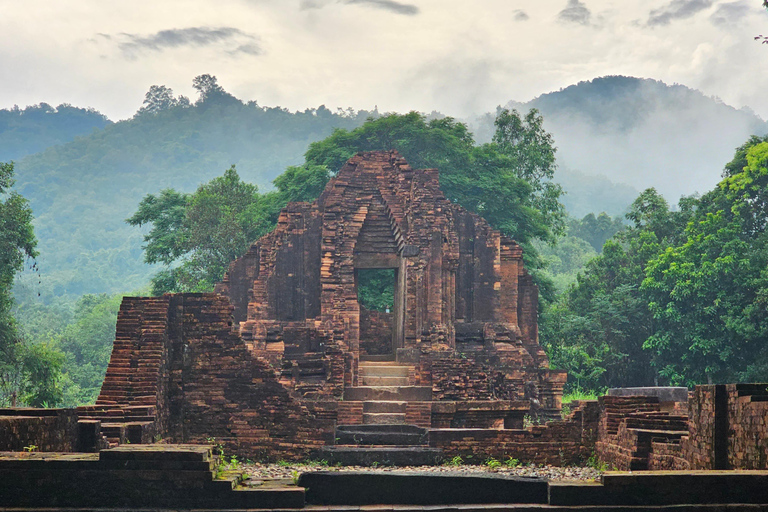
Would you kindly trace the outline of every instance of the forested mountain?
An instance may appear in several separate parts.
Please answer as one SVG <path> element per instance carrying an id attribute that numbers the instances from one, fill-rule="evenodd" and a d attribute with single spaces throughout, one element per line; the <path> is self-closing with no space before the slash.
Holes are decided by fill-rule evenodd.
<path id="1" fill-rule="evenodd" d="M 299 164 L 310 143 L 327 137 L 335 128 L 354 129 L 375 112 L 331 111 L 323 106 L 295 113 L 239 100 L 217 85 L 213 76 L 196 84 L 201 97 L 196 102 L 174 97 L 169 89 L 153 85 L 142 108 L 133 118 L 112 124 L 97 112 L 63 105 L 54 109 L 46 105 L 1 111 L 0 119 L 13 119 L 0 133 L 0 151 L 8 160 L 49 142 L 64 142 L 51 134 L 88 134 L 17 161 L 17 190 L 31 202 L 39 244 L 40 290 L 43 297 L 124 291 L 144 286 L 154 270 L 141 262 L 142 231 L 125 223 L 144 195 L 171 187 L 181 192 L 190 192 L 235 164 L 242 181 L 257 184 L 262 192 L 272 187 L 270 182 L 290 165 Z M 627 77 L 603 77 L 540 96 L 527 104 L 510 104 L 524 113 L 533 106 L 544 114 L 544 128 L 554 135 L 559 168 L 554 177 L 567 193 L 561 199 L 570 215 L 579 218 L 591 212 L 621 216 L 641 189 L 653 185 L 674 203 L 681 192 L 707 191 L 719 180 L 722 164 L 751 133 L 765 133 L 766 125 L 752 113 L 731 108 L 686 87 Z M 471 125 L 478 143 L 489 141 L 494 116 L 488 115 Z M 22 124 L 28 132 L 23 144 L 15 141 L 23 131 Z"/>
<path id="2" fill-rule="evenodd" d="M 17 106 L 0 110 L 0 163 L 19 159 L 25 156 L 42 151 L 49 147 L 69 142 L 79 136 L 88 135 L 96 129 L 101 129 L 111 123 L 104 115 L 93 109 L 80 108 L 65 104 L 53 107 L 45 102 L 21 109 Z"/>
<path id="3" fill-rule="evenodd" d="M 709 190 L 721 179 L 722 165 L 730 159 L 735 149 L 752 134 L 762 135 L 768 132 L 768 124 L 747 108 L 739 110 L 682 85 L 668 85 L 660 81 L 622 76 L 608 76 L 578 83 L 558 91 L 544 94 L 526 103 L 510 102 L 505 107 L 525 111 L 536 107 L 544 116 L 547 130 L 553 134 L 558 148 L 559 166 L 590 175 L 602 175 L 614 182 L 628 184 L 638 191 L 653 186 L 674 204 L 680 196 Z M 472 123 L 479 140 L 490 138 L 493 115 L 485 115 Z"/>
<path id="4" fill-rule="evenodd" d="M 171 187 L 181 191 L 193 191 L 199 184 L 219 175 L 234 163 L 242 179 L 264 188 L 289 165 L 300 163 L 309 143 L 322 139 L 338 127 L 351 128 L 361 125 L 370 112 L 332 112 L 324 107 L 293 113 L 283 109 L 261 107 L 254 102 L 244 103 L 223 91 L 201 91 L 201 99 L 193 104 L 181 102 L 164 109 L 143 110 L 131 119 L 108 125 L 90 135 L 21 159 L 16 166 L 18 191 L 29 199 L 35 215 L 35 231 L 39 240 L 41 287 L 43 295 L 76 295 L 130 290 L 145 285 L 153 270 L 142 262 L 142 231 L 125 223 L 144 195 Z"/>

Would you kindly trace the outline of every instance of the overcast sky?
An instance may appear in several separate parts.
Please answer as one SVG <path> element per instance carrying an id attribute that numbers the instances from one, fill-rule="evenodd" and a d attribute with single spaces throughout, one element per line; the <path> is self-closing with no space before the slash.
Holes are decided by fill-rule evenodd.
<path id="1" fill-rule="evenodd" d="M 206 72 L 217 76 L 221 86 L 243 100 L 256 100 L 262 105 L 302 109 L 319 105 L 370 110 L 376 104 L 381 111 L 436 110 L 458 117 L 488 111 L 510 100 L 526 101 L 538 95 L 599 76 L 621 74 L 685 84 L 737 107 L 746 105 L 768 119 L 768 47 L 752 39 L 759 34 L 768 35 L 768 14 L 758 0 L 721 1 L 717 0 L 381 0 L 130 0 L 0 0 L 0 108 L 44 102 L 92 106 L 114 119 L 129 117 L 140 107 L 144 94 L 152 84 L 165 85 L 194 99 L 192 77 Z"/>

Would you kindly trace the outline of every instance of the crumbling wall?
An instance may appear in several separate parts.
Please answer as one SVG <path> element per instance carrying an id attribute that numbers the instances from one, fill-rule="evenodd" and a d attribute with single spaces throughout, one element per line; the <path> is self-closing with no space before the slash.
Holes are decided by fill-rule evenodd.
<path id="1" fill-rule="evenodd" d="M 598 437 L 595 447 L 598 458 L 613 468 L 620 470 L 640 470 L 649 469 L 649 460 L 654 446 L 659 443 L 679 443 L 681 438 L 687 433 L 687 418 L 661 411 L 660 402 L 657 396 L 609 396 L 600 397 L 599 402 L 601 410 Z"/>
<path id="2" fill-rule="evenodd" d="M 76 451 L 78 443 L 77 412 L 73 409 L 0 408 L 0 451 L 15 451 L 20 452 L 25 450 L 67 452 Z"/>
<path id="3" fill-rule="evenodd" d="M 369 310 L 361 306 L 360 311 L 360 331 L 361 335 L 360 344 L 360 350 L 361 356 L 372 354 L 370 355 L 392 354 L 393 350 L 392 344 L 394 315 L 391 313 Z"/>
<path id="4" fill-rule="evenodd" d="M 689 427 L 689 434 L 682 442 L 682 455 L 690 464 L 691 469 L 768 469 L 768 384 L 737 384 L 696 386 L 689 401 L 690 418 Z"/>
<path id="5" fill-rule="evenodd" d="M 523 429 L 436 429 L 430 431 L 430 446 L 443 449 L 446 457 L 460 456 L 467 463 L 481 463 L 491 457 L 501 461 L 511 458 L 524 462 L 558 465 L 583 464 L 593 453 L 599 415 L 597 401 L 584 401 L 579 403 L 574 403 L 571 413 L 562 421 L 549 422 L 543 425 L 533 425 Z"/>

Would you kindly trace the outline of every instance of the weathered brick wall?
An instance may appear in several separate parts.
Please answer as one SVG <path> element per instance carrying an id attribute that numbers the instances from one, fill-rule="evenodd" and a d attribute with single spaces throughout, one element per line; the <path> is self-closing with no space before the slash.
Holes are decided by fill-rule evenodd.
<path id="1" fill-rule="evenodd" d="M 523 462 L 531 462 L 541 464 L 563 465 L 583 463 L 594 451 L 594 433 L 597 429 L 598 407 L 595 401 L 587 401 L 575 405 L 569 416 L 562 421 L 551 422 L 544 425 L 534 425 L 524 429 L 437 429 L 430 431 L 430 446 L 442 448 L 447 457 L 461 456 L 466 463 L 481 463 L 490 457 L 503 461 L 509 458 L 515 458 Z"/>
<path id="2" fill-rule="evenodd" d="M 374 311 L 361 307 L 360 312 L 360 355 L 380 355 L 393 353 L 392 345 L 393 321 L 394 314 L 378 311 Z"/>
<path id="3" fill-rule="evenodd" d="M 732 384 L 726 385 L 728 400 L 728 423 L 729 427 L 728 446 L 728 467 L 735 469 L 768 469 L 768 383 L 759 384 Z"/>
<path id="4" fill-rule="evenodd" d="M 524 267 L 520 245 L 502 236 L 482 218 L 449 201 L 440 189 L 436 169 L 413 169 L 396 151 L 360 153 L 346 162 L 314 203 L 291 203 L 281 212 L 276 229 L 253 244 L 247 254 L 232 264 L 216 291 L 229 296 L 235 307 L 240 329 L 243 338 L 259 356 L 291 373 L 294 389 L 313 399 L 340 397 L 343 387 L 358 383 L 357 367 L 360 355 L 397 352 L 409 361 L 433 352 L 484 352 L 487 361 L 496 358 L 504 368 L 494 373 L 491 365 L 472 374 L 476 383 L 458 383 L 456 371 L 448 369 L 429 379 L 447 399 L 457 398 L 463 388 L 466 399 L 519 395 L 519 389 L 501 389 L 496 382 L 503 376 L 506 383 L 533 378 L 529 373 L 548 369 L 548 358 L 539 345 L 537 325 L 538 289 Z M 391 318 L 361 310 L 355 286 L 355 273 L 358 268 L 396 268 L 395 302 Z M 532 375 L 541 385 L 541 398 L 547 408 L 558 410 L 563 387 L 557 372 Z M 315 356 L 326 358 L 326 373 L 317 379 Z"/>
<path id="5" fill-rule="evenodd" d="M 232 307 L 226 297 L 212 294 L 182 294 L 170 296 L 170 321 L 175 327 L 171 338 L 170 389 L 168 400 L 171 405 L 168 434 L 174 442 L 204 442 L 211 437 L 223 443 L 231 450 L 246 457 L 272 460 L 307 455 L 311 449 L 324 443 L 332 433 L 332 424 L 311 417 L 309 410 L 301 405 L 278 380 L 276 370 L 266 361 L 258 359 L 251 354 L 232 326 Z"/>
<path id="6" fill-rule="evenodd" d="M 687 432 L 687 417 L 674 415 L 667 412 L 661 412 L 658 396 L 602 396 L 599 400 L 601 410 L 598 437 L 595 447 L 596 454 L 600 460 L 619 470 L 638 470 L 649 469 L 653 445 L 663 441 L 679 444 L 680 440 Z"/>
<path id="7" fill-rule="evenodd" d="M 442 357 L 422 358 L 419 364 L 419 378 L 416 385 L 431 385 L 433 392 L 433 400 L 439 401 L 446 400 L 515 400 L 521 398 L 522 390 L 505 382 L 505 377 L 502 372 L 479 362 L 472 358 L 457 356 L 451 352 Z"/>
<path id="8" fill-rule="evenodd" d="M 73 409 L 0 408 L 0 451 L 23 451 L 27 448 L 47 452 L 55 451 L 60 452 L 71 452 L 77 450 L 77 412 Z"/>
<path id="9" fill-rule="evenodd" d="M 709 385 L 696 386 L 689 398 L 688 406 L 689 412 L 689 436 L 682 441 L 682 456 L 688 461 L 692 469 L 714 469 L 715 463 L 715 386 Z"/>
<path id="10" fill-rule="evenodd" d="M 531 382 L 536 384 L 543 413 L 560 414 L 562 392 L 566 377 L 565 372 L 538 368 L 534 365 L 521 365 L 520 360 L 531 359 L 527 351 L 521 350 L 519 344 L 509 346 L 510 350 L 500 350 L 480 351 L 465 353 L 446 351 L 441 353 L 435 352 L 422 356 L 416 369 L 415 378 L 416 385 L 427 385 L 433 388 L 433 400 L 440 401 L 473 400 L 527 400 L 525 393 L 526 383 Z"/>
<path id="11" fill-rule="evenodd" d="M 690 464 L 683 456 L 681 443 L 673 442 L 651 442 L 651 450 L 648 460 L 648 470 L 686 470 L 690 469 Z"/>

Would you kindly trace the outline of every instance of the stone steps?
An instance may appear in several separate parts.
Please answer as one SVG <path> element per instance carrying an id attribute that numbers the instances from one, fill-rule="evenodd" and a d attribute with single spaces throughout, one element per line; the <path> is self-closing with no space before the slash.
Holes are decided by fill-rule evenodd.
<path id="1" fill-rule="evenodd" d="M 349 401 L 402 401 L 406 402 L 411 401 L 432 401 L 432 388 L 428 386 L 358 386 L 356 387 L 349 387 L 344 390 L 344 400 Z"/>
<path id="2" fill-rule="evenodd" d="M 428 430 L 424 428 L 402 424 L 367 424 L 362 425 L 341 425 L 337 427 L 336 432 L 337 445 L 347 445 L 360 446 L 364 445 L 375 446 L 387 445 L 410 446 L 423 446 L 428 444 Z"/>
<path id="3" fill-rule="evenodd" d="M 379 363 L 361 362 L 359 366 L 359 372 L 360 376 L 377 377 L 403 377 L 408 378 L 411 367 L 403 365 L 393 365 L 390 363 L 383 364 Z"/>
<path id="4" fill-rule="evenodd" d="M 392 376 L 377 376 L 364 375 L 360 377 L 363 386 L 408 386 L 409 382 L 408 377 Z"/>
<path id="5" fill-rule="evenodd" d="M 407 403 L 406 401 L 365 401 L 363 404 L 363 413 L 390 413 L 405 414 Z"/>
<path id="6" fill-rule="evenodd" d="M 370 425 L 374 425 L 391 424 L 398 425 L 406 423 L 406 417 L 405 413 L 367 413 L 363 412 L 363 424 Z"/>
<path id="7" fill-rule="evenodd" d="M 346 466 L 429 466 L 440 465 L 444 458 L 442 449 L 419 446 L 327 446 L 320 449 L 315 456 L 333 465 L 339 464 Z"/>

